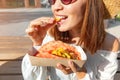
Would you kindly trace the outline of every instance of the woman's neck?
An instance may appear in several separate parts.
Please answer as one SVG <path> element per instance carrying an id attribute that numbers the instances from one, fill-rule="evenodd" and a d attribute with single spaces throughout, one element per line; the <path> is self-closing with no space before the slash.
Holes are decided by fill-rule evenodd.
<path id="1" fill-rule="evenodd" d="M 68 32 L 70 33 L 69 34 L 71 38 L 71 42 L 76 43 L 74 44 L 78 44 L 80 40 L 80 31 L 76 30 L 72 30 Z"/>
<path id="2" fill-rule="evenodd" d="M 74 38 L 75 37 L 80 37 L 80 31 L 76 30 L 70 30 L 69 32 L 70 36 Z"/>

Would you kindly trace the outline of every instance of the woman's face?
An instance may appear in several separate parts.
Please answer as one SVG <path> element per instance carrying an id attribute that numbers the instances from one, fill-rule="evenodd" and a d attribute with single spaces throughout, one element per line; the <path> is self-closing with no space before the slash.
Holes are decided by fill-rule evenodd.
<path id="1" fill-rule="evenodd" d="M 53 14 L 55 17 L 61 17 L 61 19 L 58 23 L 59 26 L 58 27 L 59 31 L 63 31 L 74 30 L 80 30 L 78 29 L 82 24 L 84 15 L 86 3 L 87 0 L 76 0 L 72 3 L 67 5 L 65 5 L 60 1 L 62 0 L 57 0 L 54 2 L 56 3 L 51 6 Z"/>

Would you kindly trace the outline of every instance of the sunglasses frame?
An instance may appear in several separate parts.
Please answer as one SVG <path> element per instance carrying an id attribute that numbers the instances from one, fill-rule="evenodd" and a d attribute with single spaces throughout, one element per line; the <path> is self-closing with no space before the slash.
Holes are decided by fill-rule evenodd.
<path id="1" fill-rule="evenodd" d="M 76 1 L 77 0 L 68 0 L 66 3 L 66 0 L 59 0 L 63 3 L 61 4 L 68 5 Z M 47 1 L 51 4 L 49 5 L 54 5 L 56 1 L 57 0 L 49 0 Z"/>

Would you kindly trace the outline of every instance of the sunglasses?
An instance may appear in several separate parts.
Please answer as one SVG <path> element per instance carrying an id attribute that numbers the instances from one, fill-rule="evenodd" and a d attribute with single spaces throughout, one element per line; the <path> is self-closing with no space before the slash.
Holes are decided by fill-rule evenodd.
<path id="1" fill-rule="evenodd" d="M 67 5 L 68 5 L 76 1 L 77 0 L 61 0 L 62 4 Z M 54 5 L 56 1 L 57 0 L 49 0 L 47 1 L 51 4 L 49 5 Z"/>

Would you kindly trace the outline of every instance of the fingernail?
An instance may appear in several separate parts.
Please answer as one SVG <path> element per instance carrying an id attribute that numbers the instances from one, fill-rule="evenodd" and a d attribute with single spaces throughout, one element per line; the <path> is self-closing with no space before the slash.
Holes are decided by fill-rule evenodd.
<path id="1" fill-rule="evenodd" d="M 38 31 L 38 28 L 33 28 L 37 31 Z"/>
<path id="2" fill-rule="evenodd" d="M 62 69 L 62 67 L 58 62 L 57 67 L 60 69 Z"/>
<path id="3" fill-rule="evenodd" d="M 69 61 L 69 64 L 72 65 L 73 65 L 73 61 Z"/>

